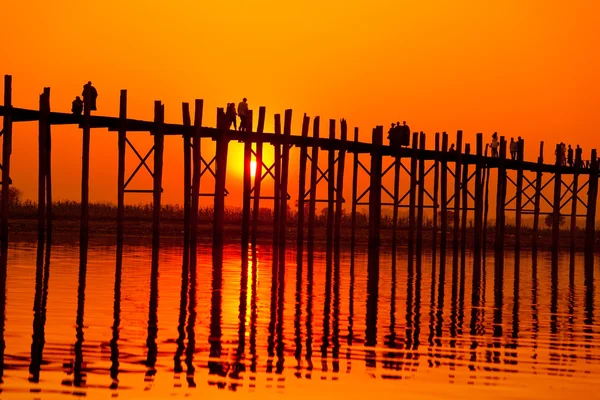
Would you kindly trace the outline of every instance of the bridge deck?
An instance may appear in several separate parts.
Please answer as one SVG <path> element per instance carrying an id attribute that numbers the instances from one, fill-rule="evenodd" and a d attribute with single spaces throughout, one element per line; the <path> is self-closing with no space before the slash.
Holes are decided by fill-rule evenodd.
<path id="1" fill-rule="evenodd" d="M 201 137 L 215 139 L 225 134 L 232 140 L 243 142 L 281 144 L 286 139 L 281 135 L 270 133 L 242 132 L 229 130 L 225 132 L 215 128 L 201 127 Z M 403 158 L 410 158 L 415 151 L 418 159 L 456 162 L 456 154 L 430 150 L 414 150 L 410 148 L 397 149 L 384 144 L 381 148 L 382 154 L 386 156 L 399 156 Z M 287 140 L 290 145 L 298 147 L 306 146 L 310 147 L 317 146 L 323 149 L 339 149 L 345 144 L 338 139 L 303 137 L 299 135 L 291 135 Z M 523 161 L 522 166 L 526 171 L 568 174 L 580 174 L 589 173 L 590 168 L 582 167 L 557 166 L 553 164 L 540 164 L 536 162 Z M 111 131 L 117 131 L 121 125 L 120 119 L 116 117 L 91 115 L 89 125 L 93 128 L 105 128 Z M 83 121 L 83 116 L 74 115 L 70 113 L 50 112 L 49 121 L 51 125 L 81 125 Z M 40 111 L 13 107 L 11 111 L 12 122 L 29 122 L 38 121 L 40 117 Z M 126 119 L 125 124 L 125 131 L 152 132 L 155 127 L 155 122 L 133 119 Z M 165 123 L 162 128 L 165 135 L 193 135 L 194 127 L 181 124 Z M 348 141 L 345 146 L 347 152 L 356 153 L 368 153 L 373 152 L 373 143 Z M 491 157 L 482 157 L 484 165 L 488 168 L 498 168 L 500 159 Z M 462 154 L 462 163 L 471 164 L 476 164 L 479 156 Z M 517 170 L 520 164 L 517 160 L 506 159 L 505 168 L 511 170 Z M 0 116 L 4 116 L 6 108 L 0 105 Z"/>

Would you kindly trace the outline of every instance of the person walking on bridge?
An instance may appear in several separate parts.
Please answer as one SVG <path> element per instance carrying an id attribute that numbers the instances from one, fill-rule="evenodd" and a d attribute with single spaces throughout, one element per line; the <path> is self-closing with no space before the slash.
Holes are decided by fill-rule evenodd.
<path id="1" fill-rule="evenodd" d="M 491 149 L 491 156 L 494 158 L 498 158 L 498 150 L 499 144 L 497 132 L 494 132 L 492 136 Z"/>
<path id="2" fill-rule="evenodd" d="M 512 160 L 516 160 L 517 156 L 517 142 L 514 141 L 514 138 L 511 138 L 509 148 Z"/>
<path id="3" fill-rule="evenodd" d="M 243 101 L 238 104 L 237 113 L 238 114 L 240 118 L 240 122 L 239 131 L 246 131 L 246 124 L 248 112 L 248 108 L 247 99 L 243 97 Z"/>
<path id="4" fill-rule="evenodd" d="M 236 123 L 237 116 L 235 107 L 235 103 L 229 103 L 228 102 L 226 111 L 227 125 L 227 129 L 231 129 L 229 128 L 233 122 L 234 130 L 237 130 L 237 121 Z"/>

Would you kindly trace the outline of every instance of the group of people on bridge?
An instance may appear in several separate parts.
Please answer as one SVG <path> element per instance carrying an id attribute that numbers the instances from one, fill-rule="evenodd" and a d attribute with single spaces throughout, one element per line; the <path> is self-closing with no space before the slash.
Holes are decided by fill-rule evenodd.
<path id="1" fill-rule="evenodd" d="M 226 108 L 225 115 L 227 123 L 227 129 L 230 129 L 232 123 L 235 130 L 238 130 L 237 123 L 237 115 L 240 118 L 239 131 L 248 131 L 248 122 L 247 118 L 249 113 L 247 98 L 243 98 L 243 99 L 238 105 L 236 110 L 235 103 L 228 103 Z"/>
<path id="2" fill-rule="evenodd" d="M 93 86 L 91 80 L 88 83 L 84 85 L 82 93 L 82 98 L 78 96 L 73 100 L 72 105 L 71 112 L 75 115 L 82 115 L 86 101 L 82 100 L 89 96 L 88 102 L 90 111 L 94 111 L 97 109 L 96 106 L 97 101 L 98 93 L 95 87 Z"/>

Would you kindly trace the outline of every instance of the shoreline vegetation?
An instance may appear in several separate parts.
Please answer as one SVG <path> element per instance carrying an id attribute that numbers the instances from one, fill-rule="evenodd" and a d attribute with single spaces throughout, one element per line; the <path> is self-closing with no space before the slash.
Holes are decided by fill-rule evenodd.
<path id="1" fill-rule="evenodd" d="M 10 206 L 9 232 L 17 237 L 37 232 L 37 203 L 26 200 L 13 202 Z M 75 201 L 56 201 L 52 205 L 53 234 L 78 234 L 81 205 Z M 152 233 L 152 204 L 141 204 L 137 205 L 125 205 L 125 237 L 150 237 Z M 117 206 L 112 203 L 90 203 L 89 212 L 89 228 L 92 235 L 116 235 Z M 183 237 L 183 206 L 166 204 L 162 207 L 161 218 L 161 237 L 174 239 Z M 224 215 L 225 235 L 231 243 L 241 239 L 242 208 L 227 208 Z M 266 243 L 272 240 L 273 211 L 269 208 L 260 208 L 256 241 Z M 209 207 L 199 208 L 198 219 L 198 237 L 202 242 L 212 238 L 213 209 Z M 368 242 L 368 215 L 357 210 L 356 219 L 356 244 L 360 246 Z M 327 207 L 317 211 L 315 218 L 315 243 L 324 243 L 326 239 Z M 383 213 L 381 224 L 381 244 L 391 244 L 393 217 Z M 539 249 L 551 249 L 551 230 L 546 224 L 541 216 L 538 243 Z M 343 208 L 341 242 L 349 245 L 351 237 L 351 214 Z M 297 213 L 295 208 L 288 211 L 287 228 L 287 241 L 296 241 Z M 408 215 L 401 215 L 398 221 L 398 242 L 400 246 L 404 245 L 408 236 Z M 570 226 L 567 222 L 568 218 L 562 216 L 561 221 L 561 247 L 568 248 L 570 241 Z M 431 218 L 424 218 L 423 239 L 424 244 L 431 244 L 433 236 L 433 222 Z M 523 225 L 521 248 L 531 247 L 531 226 Z M 488 221 L 487 232 L 487 248 L 492 249 L 495 241 L 494 222 Z M 452 252 L 453 220 L 453 212 L 448 211 L 448 249 Z M 514 246 L 514 227 L 507 224 L 505 242 L 508 249 Z M 578 226 L 576 230 L 577 248 L 583 249 L 585 230 Z M 472 227 L 473 221 L 469 220 L 467 228 L 467 247 L 472 246 L 474 229 Z M 308 210 L 306 210 L 305 231 L 307 227 Z"/>

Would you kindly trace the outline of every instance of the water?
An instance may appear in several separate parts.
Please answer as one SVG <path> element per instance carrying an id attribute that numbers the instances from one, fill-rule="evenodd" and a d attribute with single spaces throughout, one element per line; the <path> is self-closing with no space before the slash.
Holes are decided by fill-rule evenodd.
<path id="1" fill-rule="evenodd" d="M 394 267 L 390 253 L 381 253 L 379 285 L 369 285 L 367 253 L 342 250 L 339 265 L 328 270 L 326 253 L 317 250 L 311 264 L 305 255 L 299 275 L 294 251 L 287 252 L 283 272 L 272 275 L 272 248 L 259 245 L 245 270 L 238 244 L 224 247 L 222 275 L 214 272 L 211 248 L 200 247 L 196 273 L 189 277 L 181 274 L 182 247 L 170 246 L 161 247 L 158 277 L 151 286 L 151 248 L 127 244 L 118 281 L 115 246 L 100 242 L 90 243 L 86 273 L 80 275 L 78 246 L 70 244 L 52 245 L 49 264 L 34 242 L 16 242 L 10 245 L 7 270 L 1 398 L 59 398 L 79 395 L 95 398 L 164 398 L 208 395 L 212 398 L 393 398 L 464 398 L 541 399 L 573 397 L 599 398 L 597 382 L 600 377 L 599 304 L 592 281 L 585 279 L 583 256 L 560 256 L 554 265 L 549 254 L 522 252 L 519 259 L 507 252 L 502 270 L 489 253 L 480 269 L 474 268 L 472 256 L 467 255 L 464 265 L 453 265 L 450 254 L 444 267 L 432 261 L 432 254 L 424 254 L 421 264 L 408 265 L 405 251 L 400 251 Z M 600 275 L 597 265 L 593 275 Z"/>

